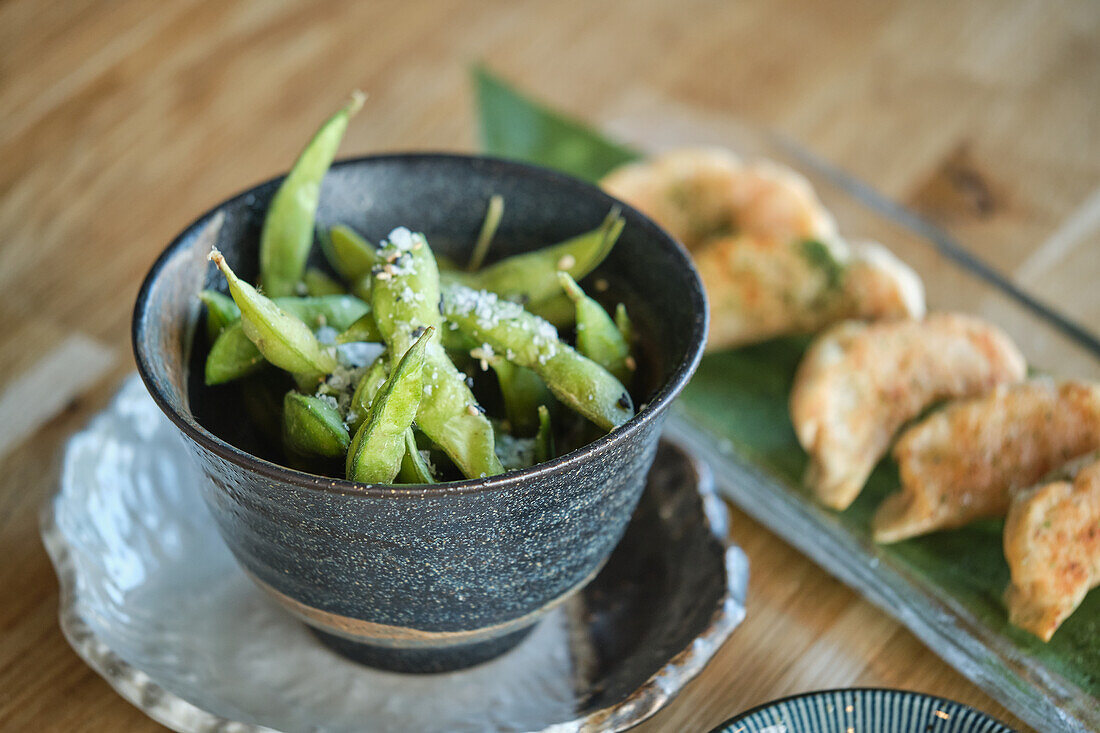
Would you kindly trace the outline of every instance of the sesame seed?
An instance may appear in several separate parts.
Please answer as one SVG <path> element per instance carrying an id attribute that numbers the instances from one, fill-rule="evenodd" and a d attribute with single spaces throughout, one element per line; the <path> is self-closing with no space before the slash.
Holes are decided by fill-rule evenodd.
<path id="1" fill-rule="evenodd" d="M 576 260 L 574 256 L 570 254 L 566 254 L 558 260 L 557 267 L 558 270 L 568 270 L 576 265 Z"/>

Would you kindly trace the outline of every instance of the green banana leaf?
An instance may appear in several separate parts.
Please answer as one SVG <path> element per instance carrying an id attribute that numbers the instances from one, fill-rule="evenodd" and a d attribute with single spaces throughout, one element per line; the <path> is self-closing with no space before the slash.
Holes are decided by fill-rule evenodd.
<path id="1" fill-rule="evenodd" d="M 640 158 L 640 153 L 605 138 L 579 122 L 567 118 L 534 101 L 519 94 L 501 79 L 479 65 L 473 72 L 480 122 L 479 126 L 482 149 L 486 154 L 532 163 L 556 169 L 586 180 L 594 182 L 618 165 Z"/>
<path id="2" fill-rule="evenodd" d="M 942 532 L 889 546 L 884 551 L 911 572 L 948 591 L 965 608 L 1014 647 L 1019 656 L 1029 656 L 1094 696 L 1100 696 L 1100 590 L 1094 590 L 1047 644 L 1009 625 L 1002 595 L 1010 577 L 1001 546 L 1002 520 L 978 522 L 959 530 Z M 718 444 L 727 444 L 791 489 L 797 491 L 808 459 L 798 444 L 787 412 L 788 396 L 797 365 L 809 341 L 805 338 L 782 338 L 763 344 L 707 355 L 678 402 L 678 408 L 694 424 L 706 430 Z M 488 154 L 548 166 L 595 182 L 618 164 L 639 158 L 639 153 L 615 142 L 577 121 L 567 119 L 514 89 L 480 66 L 473 73 L 478 99 L 478 111 L 483 149 Z M 837 518 L 856 537 L 869 538 L 870 519 L 879 502 L 898 487 L 897 470 L 892 460 L 886 458 L 876 469 L 858 500 Z"/>

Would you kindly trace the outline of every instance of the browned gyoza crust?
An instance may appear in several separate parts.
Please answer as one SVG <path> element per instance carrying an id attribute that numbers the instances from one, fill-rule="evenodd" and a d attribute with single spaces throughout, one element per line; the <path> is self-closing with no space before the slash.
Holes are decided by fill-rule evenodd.
<path id="1" fill-rule="evenodd" d="M 830 239 L 836 236 L 835 222 L 804 177 L 791 169 L 769 161 L 746 163 L 731 152 L 720 148 L 686 148 L 667 152 L 644 161 L 626 164 L 609 173 L 600 183 L 605 190 L 647 214 L 692 251 L 712 238 L 734 232 L 786 241 L 805 239 Z"/>
<path id="2" fill-rule="evenodd" d="M 1021 380 L 1025 375 L 1026 363 L 1011 339 L 998 328 L 978 318 L 960 314 L 934 314 L 921 321 L 843 322 L 826 331 L 813 343 L 799 367 L 790 400 L 790 412 L 798 439 L 811 457 L 806 482 L 823 504 L 841 510 L 850 505 L 902 426 L 938 400 L 981 394 L 997 385 Z"/>
<path id="3" fill-rule="evenodd" d="M 1006 594 L 1011 622 L 1048 642 L 1060 625 L 1079 605 L 1090 588 L 1100 584 L 1100 459 L 1100 455 L 1093 453 L 1068 470 L 1070 480 L 1058 480 L 1018 493 L 1013 499 L 1008 512 L 1004 532 L 1004 552 L 1011 570 L 1012 582 Z"/>
<path id="4" fill-rule="evenodd" d="M 984 396 L 952 404 L 904 432 L 894 450 L 902 486 L 879 507 L 873 526 L 876 541 L 893 542 L 937 530 L 962 526 L 978 518 L 1002 516 L 1007 512 L 1012 492 L 1032 485 L 1052 470 L 1081 455 L 1100 448 L 1100 385 L 1082 382 L 1038 379 L 999 388 Z"/>
<path id="5" fill-rule="evenodd" d="M 874 243 L 848 244 L 838 236 L 834 220 L 817 197 L 808 180 L 785 166 L 766 160 L 745 163 L 727 150 L 716 148 L 686 148 L 614 169 L 601 183 L 604 189 L 648 214 L 690 250 L 705 286 L 712 310 L 707 350 L 731 348 L 786 334 L 811 333 L 844 318 L 872 319 L 923 316 L 924 310 L 923 287 L 917 274 L 884 247 Z"/>
<path id="6" fill-rule="evenodd" d="M 696 250 L 693 255 L 712 308 L 707 350 L 727 348 L 758 342 L 781 335 L 811 333 L 842 320 L 852 318 L 873 320 L 921 317 L 924 309 L 923 288 L 917 275 L 881 245 L 867 242 L 849 246 L 837 241 L 829 245 L 820 242 L 784 241 L 741 234 L 718 238 Z"/>

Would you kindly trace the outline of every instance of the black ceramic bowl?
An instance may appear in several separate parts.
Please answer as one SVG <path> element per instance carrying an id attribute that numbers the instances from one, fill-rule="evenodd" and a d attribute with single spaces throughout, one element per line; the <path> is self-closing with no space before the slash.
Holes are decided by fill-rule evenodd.
<path id="1" fill-rule="evenodd" d="M 668 407 L 696 368 L 704 343 L 708 315 L 701 284 L 686 252 L 651 220 L 623 205 L 626 224 L 616 248 L 593 276 L 608 280 L 607 302 L 625 302 L 644 342 L 633 397 L 642 408 L 628 423 L 583 448 L 533 468 L 488 478 L 422 487 L 371 486 L 299 472 L 263 458 L 232 390 L 202 386 L 202 349 L 191 345 L 202 315 L 196 295 L 203 286 L 224 287 L 206 255 L 215 244 L 242 277 L 255 277 L 259 234 L 265 210 L 280 181 L 274 179 L 222 203 L 190 225 L 157 260 L 139 292 L 132 326 L 137 366 L 155 401 L 181 430 L 208 479 L 200 489 L 229 548 L 257 583 L 339 650 L 370 664 L 409 672 L 453 669 L 489 659 L 516 644 L 540 617 L 591 580 L 619 540 L 640 497 Z M 411 154 L 360 158 L 335 164 L 323 183 L 318 221 L 323 224 L 348 223 L 376 242 L 398 225 L 425 233 L 435 252 L 463 262 L 476 238 L 489 196 L 501 193 L 507 205 L 491 254 L 496 257 L 537 248 L 596 227 L 617 202 L 592 185 L 540 168 L 503 160 L 440 154 Z"/>

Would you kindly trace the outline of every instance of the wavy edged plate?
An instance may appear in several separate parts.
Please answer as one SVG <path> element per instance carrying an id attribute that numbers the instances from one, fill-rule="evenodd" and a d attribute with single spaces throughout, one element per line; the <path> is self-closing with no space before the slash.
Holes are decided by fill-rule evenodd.
<path id="1" fill-rule="evenodd" d="M 743 618 L 748 564 L 739 547 L 725 544 L 727 513 L 712 491 L 709 472 L 673 444 L 662 444 L 643 499 L 620 545 L 594 583 L 541 624 L 517 649 L 494 661 L 462 672 L 419 676 L 388 673 L 356 665 L 325 649 L 305 628 L 273 604 L 244 575 L 221 540 L 194 486 L 202 478 L 178 435 L 135 376 L 128 379 L 110 406 L 70 440 L 65 454 L 59 491 L 42 510 L 42 533 L 61 584 L 60 626 L 73 649 L 125 698 L 159 722 L 178 731 L 411 730 L 430 731 L 623 730 L 654 714 L 697 674 Z"/>

